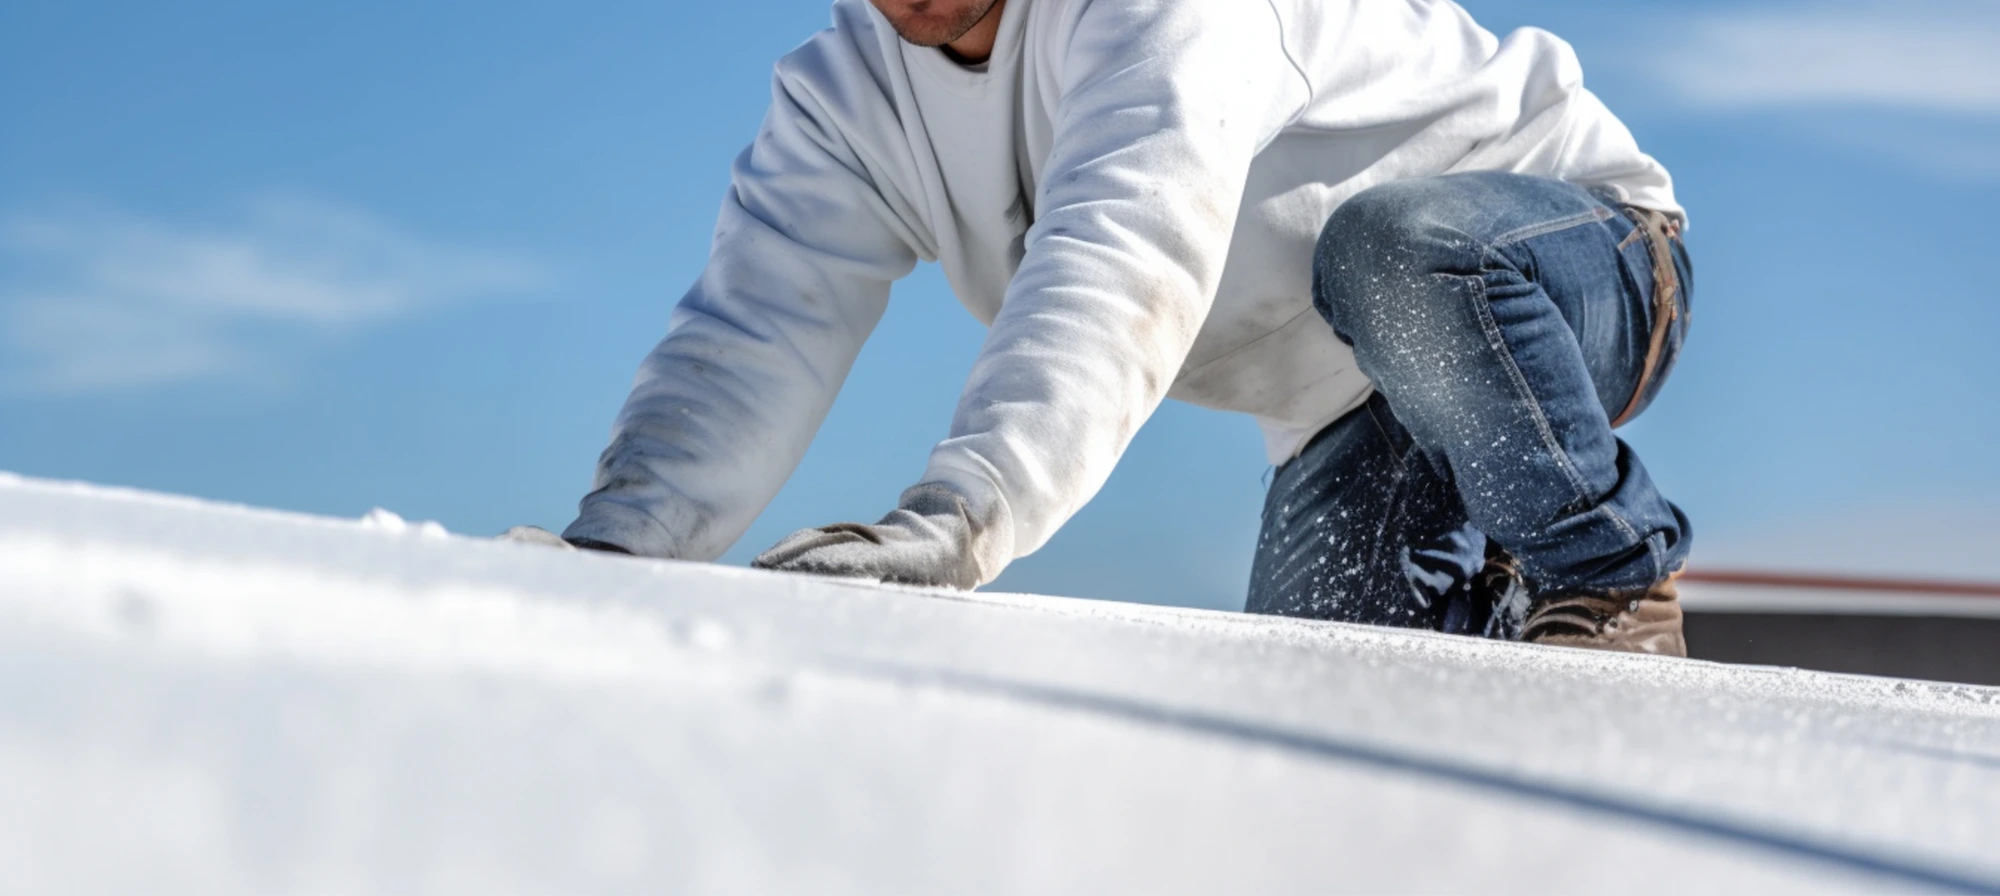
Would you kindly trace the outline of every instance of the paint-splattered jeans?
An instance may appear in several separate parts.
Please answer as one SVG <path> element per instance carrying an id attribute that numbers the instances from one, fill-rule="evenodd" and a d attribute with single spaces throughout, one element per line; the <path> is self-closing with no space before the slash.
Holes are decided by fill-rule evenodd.
<path id="1" fill-rule="evenodd" d="M 1652 586 L 1685 563 L 1690 523 L 1660 494 L 1632 449 L 1613 435 L 1610 419 L 1631 405 L 1653 334 L 1654 235 L 1638 226 L 1614 200 L 1557 180 L 1500 173 L 1471 173 L 1390 183 L 1368 190 L 1341 206 L 1327 224 L 1315 258 L 1315 302 L 1378 389 L 1375 397 L 1316 436 L 1296 458 L 1277 470 L 1269 494 L 1246 609 L 1259 612 L 1512 638 L 1527 604 L 1519 590 L 1504 602 L 1481 580 L 1490 545 L 1517 560 L 1532 595 L 1623 592 Z M 1667 324 L 1664 349 L 1637 407 L 1652 400 L 1685 336 L 1691 270 L 1680 239 L 1662 237 L 1680 282 L 1677 312 Z"/>

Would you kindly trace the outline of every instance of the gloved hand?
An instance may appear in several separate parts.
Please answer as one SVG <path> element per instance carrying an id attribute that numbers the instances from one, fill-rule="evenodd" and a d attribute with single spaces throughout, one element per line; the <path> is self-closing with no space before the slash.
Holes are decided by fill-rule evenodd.
<path id="1" fill-rule="evenodd" d="M 948 587 L 969 590 L 984 580 L 972 546 L 981 529 L 969 516 L 964 500 L 954 490 L 933 482 L 911 488 L 902 494 L 898 508 L 873 525 L 844 523 L 796 532 L 753 560 L 754 568 L 868 579 L 899 584 Z"/>
<path id="2" fill-rule="evenodd" d="M 586 549 L 610 553 L 630 554 L 631 552 L 621 547 L 604 542 L 585 539 L 569 541 L 547 530 L 532 526 L 518 526 L 509 529 L 497 538 L 502 541 L 539 545 L 568 550 Z"/>

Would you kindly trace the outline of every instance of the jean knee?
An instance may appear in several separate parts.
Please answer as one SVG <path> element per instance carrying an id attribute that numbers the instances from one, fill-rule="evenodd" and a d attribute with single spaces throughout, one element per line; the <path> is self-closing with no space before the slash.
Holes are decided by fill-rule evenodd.
<path id="1" fill-rule="evenodd" d="M 1390 182 L 1372 187 L 1347 200 L 1333 212 L 1320 234 L 1314 255 L 1313 294 L 1315 309 L 1329 322 L 1338 337 L 1351 346 L 1385 327 L 1395 331 L 1399 319 L 1427 313 L 1423 305 L 1434 293 L 1420 287 L 1432 274 L 1477 272 L 1480 254 L 1471 238 L 1453 226 L 1457 196 L 1448 181 L 1428 178 Z"/>

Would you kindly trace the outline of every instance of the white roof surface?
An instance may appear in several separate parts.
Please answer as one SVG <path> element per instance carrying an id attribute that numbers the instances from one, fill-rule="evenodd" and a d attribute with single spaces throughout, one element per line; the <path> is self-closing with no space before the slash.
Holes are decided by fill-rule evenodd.
<path id="1" fill-rule="evenodd" d="M 1590 653 L 1340 625 L 1044 597 L 924 594 L 705 566 L 578 554 L 454 537 L 381 514 L 358 524 L 0 476 L 0 892 L 278 893 L 907 892 L 2000 892 L 2000 690 Z"/>

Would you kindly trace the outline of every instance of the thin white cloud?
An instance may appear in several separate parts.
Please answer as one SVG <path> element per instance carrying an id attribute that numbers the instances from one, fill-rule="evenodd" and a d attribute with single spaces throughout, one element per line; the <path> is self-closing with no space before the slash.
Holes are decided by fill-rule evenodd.
<path id="1" fill-rule="evenodd" d="M 281 371 L 287 353 L 270 348 L 287 338 L 343 335 L 454 302 L 524 293 L 541 285 L 537 267 L 502 254 L 453 246 L 410 234 L 355 209 L 313 200 L 282 198 L 254 202 L 238 227 L 196 228 L 166 224 L 119 210 L 73 208 L 15 216 L 0 223 L 0 271 L 0 345 L 0 388 L 16 393 L 65 394 L 135 389 L 224 376 L 259 376 Z"/>
<path id="2" fill-rule="evenodd" d="M 1619 51 L 1599 58 L 1621 74 L 1648 81 L 1665 103 L 1703 113 L 1750 116 L 1813 143 L 1877 157 L 1929 176 L 1953 181 L 1984 183 L 2000 180 L 2000 21 L 2000 0 L 1780 0 L 1671 11 L 1632 21 L 1626 16 L 1608 17 Z"/>
<path id="3" fill-rule="evenodd" d="M 1793 3 L 1780 6 L 1752 5 L 1698 12 L 1683 11 L 1648 31 L 1665 37 L 1651 44 L 1658 56 L 1648 68 L 1663 86 L 1700 105 L 1738 108 L 1809 105 L 1867 106 L 1984 117 L 2000 115 L 2000 3 L 1993 0 L 1868 0 L 1864 2 Z"/>

